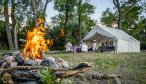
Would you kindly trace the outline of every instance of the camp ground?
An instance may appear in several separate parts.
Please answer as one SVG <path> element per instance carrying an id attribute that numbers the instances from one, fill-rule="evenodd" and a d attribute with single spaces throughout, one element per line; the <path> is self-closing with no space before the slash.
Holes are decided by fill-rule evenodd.
<path id="1" fill-rule="evenodd" d="M 101 43 L 106 42 L 110 42 L 108 43 L 112 42 L 112 46 L 115 46 L 115 51 L 118 52 L 140 52 L 140 41 L 139 41 L 133 37 L 129 35 L 125 32 L 122 30 L 108 27 L 102 26 L 96 25 L 98 26 L 96 26 L 82 39 L 88 42 L 93 42 L 91 41 L 95 40 L 97 41 L 97 45 L 100 46 L 101 46 Z"/>
<path id="2" fill-rule="evenodd" d="M 0 84 L 146 84 L 146 0 L 0 0 Z"/>

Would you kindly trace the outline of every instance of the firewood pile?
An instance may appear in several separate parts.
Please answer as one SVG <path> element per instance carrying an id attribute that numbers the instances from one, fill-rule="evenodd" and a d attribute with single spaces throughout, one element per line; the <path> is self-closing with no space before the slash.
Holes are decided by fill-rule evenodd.
<path id="1" fill-rule="evenodd" d="M 0 84 L 4 84 L 2 83 L 9 84 L 37 84 L 38 81 L 42 79 L 41 78 L 39 74 L 40 70 L 50 68 L 51 70 L 55 75 L 57 79 L 61 80 L 65 78 L 71 77 L 75 77 L 76 76 L 80 74 L 78 73 L 83 73 L 88 71 L 92 66 L 91 64 L 87 62 L 81 63 L 73 67 L 69 67 L 68 63 L 62 59 L 60 58 L 54 59 L 56 58 L 51 57 L 40 59 L 34 59 L 24 60 L 20 53 L 4 53 L 0 61 Z M 107 79 L 111 79 L 115 78 L 117 82 L 117 84 L 120 84 L 119 77 L 116 73 L 116 75 L 114 74 L 103 75 L 95 74 L 89 74 L 90 76 L 90 78 L 100 80 Z M 57 64 L 56 62 L 57 60 Z"/>
<path id="2" fill-rule="evenodd" d="M 36 81 L 41 80 L 41 77 L 39 75 L 39 71 L 43 69 L 51 68 L 51 69 L 58 79 L 60 79 L 70 77 L 75 75 L 79 73 L 82 73 L 86 71 L 91 67 L 93 67 L 88 63 L 83 63 L 76 65 L 78 66 L 73 67 L 69 67 L 68 63 L 62 59 L 60 58 L 54 59 L 56 58 L 51 57 L 40 59 L 34 59 L 24 60 L 20 53 L 4 53 L 0 61 L 0 67 L 0 84 L 4 83 L 9 84 L 14 84 L 25 83 L 29 81 L 38 82 Z M 58 61 L 58 64 L 55 62 Z"/>

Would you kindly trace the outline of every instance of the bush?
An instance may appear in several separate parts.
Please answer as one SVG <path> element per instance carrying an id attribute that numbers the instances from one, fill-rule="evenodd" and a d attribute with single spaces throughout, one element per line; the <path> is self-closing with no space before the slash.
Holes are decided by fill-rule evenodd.
<path id="1" fill-rule="evenodd" d="M 41 70 L 40 73 L 41 79 L 40 84 L 43 84 L 41 83 L 46 84 L 61 84 L 61 83 L 56 81 L 57 79 L 54 74 L 49 67 L 48 69 L 44 70 L 46 69 Z"/>

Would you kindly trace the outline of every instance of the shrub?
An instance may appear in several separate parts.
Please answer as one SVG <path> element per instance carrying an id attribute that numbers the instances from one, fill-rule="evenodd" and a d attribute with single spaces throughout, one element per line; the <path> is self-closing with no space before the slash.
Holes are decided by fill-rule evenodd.
<path id="1" fill-rule="evenodd" d="M 54 74 L 49 67 L 48 69 L 44 70 L 46 69 L 41 70 L 40 73 L 41 79 L 40 84 L 43 84 L 41 83 L 46 84 L 61 84 L 61 83 L 56 81 L 57 79 Z"/>

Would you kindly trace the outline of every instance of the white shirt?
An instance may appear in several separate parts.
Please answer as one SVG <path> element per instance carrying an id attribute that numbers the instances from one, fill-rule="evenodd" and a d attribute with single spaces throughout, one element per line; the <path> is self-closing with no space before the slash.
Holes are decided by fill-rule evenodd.
<path id="1" fill-rule="evenodd" d="M 93 43 L 92 46 L 92 50 L 95 51 L 96 49 L 96 43 Z"/>
<path id="2" fill-rule="evenodd" d="M 66 51 L 71 51 L 72 44 L 70 42 L 65 45 Z"/>
<path id="3" fill-rule="evenodd" d="M 81 47 L 81 51 L 87 52 L 88 51 L 88 47 L 84 42 Z"/>

